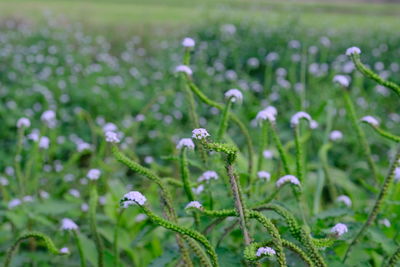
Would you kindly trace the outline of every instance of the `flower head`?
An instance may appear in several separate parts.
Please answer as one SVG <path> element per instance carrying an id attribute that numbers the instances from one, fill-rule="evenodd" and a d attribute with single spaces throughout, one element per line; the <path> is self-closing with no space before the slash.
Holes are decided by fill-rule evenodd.
<path id="1" fill-rule="evenodd" d="M 196 201 L 192 201 L 190 202 L 186 205 L 185 209 L 194 208 L 198 209 L 202 208 L 202 204 L 200 202 Z"/>
<path id="2" fill-rule="evenodd" d="M 261 247 L 257 249 L 256 255 L 257 257 L 261 257 L 262 255 L 266 255 L 271 256 L 276 254 L 276 251 L 270 247 Z"/>
<path id="3" fill-rule="evenodd" d="M 196 188 L 192 188 L 193 193 L 197 195 L 198 195 L 202 192 L 204 191 L 204 186 L 205 185 L 201 184 L 197 187 Z"/>
<path id="4" fill-rule="evenodd" d="M 276 108 L 272 106 L 268 106 L 268 107 L 257 113 L 256 120 L 259 125 L 261 125 L 262 122 L 267 120 L 274 124 L 275 120 L 276 122 L 277 110 Z"/>
<path id="5" fill-rule="evenodd" d="M 98 180 L 101 174 L 101 171 L 98 169 L 90 169 L 87 174 L 86 176 L 91 180 Z"/>
<path id="6" fill-rule="evenodd" d="M 125 194 L 121 200 L 121 205 L 125 208 L 131 205 L 137 204 L 140 205 L 144 205 L 147 200 L 146 197 L 139 192 L 137 191 L 131 191 L 126 194 Z"/>
<path id="7" fill-rule="evenodd" d="M 225 93 L 225 98 L 234 102 L 238 101 L 237 102 L 241 103 L 243 99 L 243 95 L 240 90 L 236 89 L 231 89 L 226 92 Z"/>
<path id="8" fill-rule="evenodd" d="M 65 247 L 64 247 L 59 250 L 60 254 L 69 254 L 70 252 L 69 248 Z"/>
<path id="9" fill-rule="evenodd" d="M 184 65 L 180 65 L 175 68 L 175 72 L 181 72 L 185 73 L 190 76 L 190 74 L 191 76 L 193 72 L 189 66 Z"/>
<path id="10" fill-rule="evenodd" d="M 217 180 L 219 178 L 218 174 L 214 171 L 209 170 L 209 171 L 204 172 L 198 179 L 197 181 L 200 182 L 206 181 L 210 181 L 212 179 Z"/>
<path id="11" fill-rule="evenodd" d="M 50 144 L 50 139 L 48 137 L 44 136 L 42 136 L 41 138 L 40 136 L 39 143 L 39 148 L 46 149 L 48 149 Z"/>
<path id="12" fill-rule="evenodd" d="M 184 38 L 182 42 L 182 46 L 186 47 L 187 48 L 191 48 L 195 46 L 195 42 L 194 39 L 187 37 L 185 38 Z"/>
<path id="13" fill-rule="evenodd" d="M 11 209 L 22 204 L 22 201 L 19 199 L 12 199 L 12 200 L 8 202 L 8 208 Z"/>
<path id="14" fill-rule="evenodd" d="M 351 207 L 352 203 L 351 199 L 347 196 L 345 195 L 342 195 L 338 196 L 336 200 L 339 202 L 340 202 L 344 203 L 347 207 Z"/>
<path id="15" fill-rule="evenodd" d="M 52 110 L 48 110 L 44 112 L 43 112 L 41 116 L 41 120 L 50 128 L 54 128 L 56 124 L 56 113 Z"/>
<path id="16" fill-rule="evenodd" d="M 78 229 L 78 225 L 75 222 L 68 218 L 64 218 L 63 220 L 62 218 L 61 226 L 61 230 L 76 230 Z"/>
<path id="17" fill-rule="evenodd" d="M 118 137 L 117 133 L 116 133 L 112 131 L 107 131 L 106 133 L 105 131 L 105 136 L 106 142 L 113 143 L 119 143 L 120 141 L 120 139 Z"/>
<path id="18" fill-rule="evenodd" d="M 400 181 L 400 167 L 396 167 L 394 171 L 394 177 L 395 181 Z"/>
<path id="19" fill-rule="evenodd" d="M 271 176 L 269 172 L 265 171 L 259 171 L 257 174 L 258 178 L 263 179 L 267 180 L 265 181 L 270 181 Z"/>
<path id="20" fill-rule="evenodd" d="M 344 87 L 348 87 L 350 83 L 350 82 L 347 76 L 341 75 L 335 75 L 333 79 L 333 82 L 337 83 L 342 86 Z"/>
<path id="21" fill-rule="evenodd" d="M 348 232 L 348 229 L 346 225 L 342 223 L 339 223 L 335 225 L 335 226 L 331 228 L 330 232 L 334 234 L 339 237 L 340 236 Z"/>
<path id="22" fill-rule="evenodd" d="M 290 182 L 291 183 L 295 185 L 300 186 L 300 182 L 297 177 L 296 177 L 292 175 L 286 175 L 278 179 L 277 183 L 276 181 L 276 185 L 278 188 L 280 187 L 286 183 Z"/>
<path id="23" fill-rule="evenodd" d="M 307 113 L 303 111 L 299 111 L 301 112 L 298 112 L 294 115 L 292 116 L 291 121 L 291 125 L 292 127 L 296 127 L 300 122 L 301 119 L 305 119 L 309 121 L 311 127 L 311 123 L 312 119 L 311 116 Z"/>
<path id="24" fill-rule="evenodd" d="M 192 131 L 192 138 L 200 140 L 204 139 L 209 136 L 211 135 L 207 132 L 207 130 L 203 128 L 197 128 Z"/>
<path id="25" fill-rule="evenodd" d="M 335 130 L 331 132 L 329 136 L 329 138 L 331 141 L 335 141 L 339 140 L 343 138 L 343 135 L 341 131 Z"/>
<path id="26" fill-rule="evenodd" d="M 360 48 L 353 46 L 355 47 L 351 47 L 346 50 L 346 55 L 349 56 L 356 54 L 361 54 L 361 52 Z"/>
<path id="27" fill-rule="evenodd" d="M 195 146 L 192 140 L 193 139 L 187 138 L 184 138 L 180 139 L 176 147 L 177 149 L 181 149 L 185 147 L 192 150 L 196 147 Z"/>
<path id="28" fill-rule="evenodd" d="M 379 126 L 379 122 L 375 117 L 371 116 L 364 116 L 361 120 L 361 121 L 369 124 L 375 127 L 378 127 Z"/>
<path id="29" fill-rule="evenodd" d="M 264 150 L 263 153 L 263 157 L 267 159 L 272 159 L 274 155 L 272 151 L 270 150 Z"/>
<path id="30" fill-rule="evenodd" d="M 17 122 L 17 128 L 29 128 L 31 124 L 30 120 L 27 118 L 24 117 L 20 118 Z"/>

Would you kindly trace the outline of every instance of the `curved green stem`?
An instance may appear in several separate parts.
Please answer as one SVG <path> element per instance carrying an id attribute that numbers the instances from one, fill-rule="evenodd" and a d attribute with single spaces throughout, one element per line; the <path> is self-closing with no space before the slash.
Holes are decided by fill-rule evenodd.
<path id="1" fill-rule="evenodd" d="M 385 138 L 395 142 L 398 143 L 400 142 L 400 136 L 397 136 L 377 126 L 371 125 L 373 124 L 365 123 L 371 126 L 378 134 Z"/>
<path id="2" fill-rule="evenodd" d="M 389 267 L 394 267 L 398 265 L 396 265 L 400 259 L 400 247 L 398 247 L 394 253 L 389 259 L 388 263 L 384 266 Z"/>
<path id="3" fill-rule="evenodd" d="M 76 241 L 76 243 L 78 250 L 80 258 L 80 266 L 82 267 L 86 267 L 86 261 L 83 250 L 81 242 L 78 236 L 78 234 L 77 230 L 73 230 L 73 234 Z"/>

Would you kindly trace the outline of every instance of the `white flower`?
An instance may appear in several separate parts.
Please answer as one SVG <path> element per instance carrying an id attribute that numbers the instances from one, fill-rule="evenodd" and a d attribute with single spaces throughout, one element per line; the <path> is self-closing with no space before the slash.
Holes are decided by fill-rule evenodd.
<path id="1" fill-rule="evenodd" d="M 195 146 L 192 140 L 193 139 L 187 138 L 183 138 L 181 139 L 180 139 L 176 147 L 178 149 L 183 149 L 181 148 L 185 147 L 192 150 L 196 147 Z"/>
<path id="2" fill-rule="evenodd" d="M 101 174 L 101 171 L 98 169 L 90 169 L 87 174 L 88 175 L 86 175 L 88 179 L 93 180 L 98 180 Z"/>
<path id="3" fill-rule="evenodd" d="M 237 89 L 231 89 L 224 93 L 225 97 L 225 98 L 229 100 L 229 99 L 233 102 L 239 101 L 237 102 L 241 103 L 243 99 L 243 97 L 242 92 Z"/>
<path id="4" fill-rule="evenodd" d="M 381 224 L 385 226 L 388 227 L 392 226 L 391 225 L 391 222 L 386 218 L 385 218 L 383 219 L 382 219 L 378 221 L 380 225 Z"/>
<path id="5" fill-rule="evenodd" d="M 32 196 L 28 195 L 26 197 L 25 195 L 22 199 L 23 202 L 33 202 L 34 200 Z"/>
<path id="6" fill-rule="evenodd" d="M 331 132 L 329 138 L 331 141 L 335 141 L 339 140 L 343 138 L 343 135 L 341 131 L 335 130 Z"/>
<path id="7" fill-rule="evenodd" d="M 81 143 L 77 143 L 76 148 L 77 146 L 77 151 L 80 152 L 88 150 L 92 150 L 90 149 L 92 148 L 90 144 L 83 142 L 79 142 Z"/>
<path id="8" fill-rule="evenodd" d="M 207 132 L 207 130 L 203 128 L 197 128 L 192 131 L 192 138 L 200 140 L 204 139 L 209 136 L 211 135 Z"/>
<path id="9" fill-rule="evenodd" d="M 24 117 L 22 118 L 20 118 L 17 122 L 17 126 L 18 128 L 22 128 L 22 127 L 26 128 L 30 127 L 31 123 L 29 119 Z"/>
<path id="10" fill-rule="evenodd" d="M 46 149 L 48 149 L 50 144 L 50 139 L 48 137 L 44 136 L 42 136 L 41 138 L 40 136 L 39 144 L 39 148 Z"/>
<path id="11" fill-rule="evenodd" d="M 352 202 L 350 198 L 348 196 L 344 195 L 339 195 L 341 196 L 338 196 L 336 200 L 339 202 L 343 202 L 347 207 L 351 207 L 352 206 Z"/>
<path id="12" fill-rule="evenodd" d="M 63 220 L 62 218 L 61 225 L 61 230 L 77 230 L 78 228 L 77 224 L 75 222 L 68 218 L 64 218 Z"/>
<path id="13" fill-rule="evenodd" d="M 193 194 L 199 195 L 203 190 L 204 192 L 204 185 L 200 184 L 202 185 L 200 185 L 196 188 L 192 188 L 192 191 L 195 193 Z"/>
<path id="14" fill-rule="evenodd" d="M 141 222 L 147 219 L 147 215 L 142 213 L 138 214 L 135 218 L 135 222 Z"/>
<path id="15" fill-rule="evenodd" d="M 369 124 L 373 126 L 378 127 L 379 125 L 379 121 L 375 118 L 372 116 L 364 116 L 361 120 L 361 121 Z"/>
<path id="16" fill-rule="evenodd" d="M 186 209 L 190 208 L 194 208 L 198 209 L 202 208 L 202 204 L 200 202 L 196 201 L 192 201 L 188 203 L 185 208 Z"/>
<path id="17" fill-rule="evenodd" d="M 190 76 L 191 74 L 192 76 L 193 72 L 189 66 L 184 65 L 180 65 L 175 68 L 175 72 L 183 72 Z"/>
<path id="18" fill-rule="evenodd" d="M 80 196 L 80 192 L 76 189 L 71 189 L 67 192 L 69 192 L 69 194 L 77 198 L 81 197 Z"/>
<path id="19" fill-rule="evenodd" d="M 309 121 L 311 127 L 311 123 L 312 119 L 311 116 L 307 113 L 303 111 L 299 111 L 301 112 L 298 112 L 294 115 L 292 116 L 291 121 L 291 125 L 292 127 L 296 127 L 300 122 L 301 119 L 305 119 Z"/>
<path id="20" fill-rule="evenodd" d="M 191 48 L 195 46 L 195 42 L 194 39 L 187 37 L 185 38 L 184 38 L 182 42 L 182 46 L 189 48 Z"/>
<path id="21" fill-rule="evenodd" d="M 355 47 L 351 47 L 346 50 L 346 55 L 349 56 L 353 55 L 354 54 L 360 54 L 361 52 L 360 48 L 353 46 Z"/>
<path id="22" fill-rule="evenodd" d="M 309 124 L 311 129 L 314 129 L 318 128 L 319 125 L 317 121 L 313 120 L 311 120 L 310 124 Z"/>
<path id="23" fill-rule="evenodd" d="M 350 82 L 347 76 L 341 75 L 335 75 L 333 79 L 333 82 L 337 83 L 342 86 L 344 87 L 348 87 L 350 83 Z"/>
<path id="24" fill-rule="evenodd" d="M 43 199 L 47 199 L 51 196 L 50 195 L 48 192 L 42 190 L 39 192 L 40 197 Z"/>
<path id="25" fill-rule="evenodd" d="M 270 247 L 261 247 L 257 249 L 256 256 L 259 257 L 263 255 L 266 255 L 271 256 L 276 254 L 276 251 Z"/>
<path id="26" fill-rule="evenodd" d="M 8 208 L 11 209 L 22 204 L 22 201 L 19 199 L 12 199 L 12 200 L 8 202 Z"/>
<path id="27" fill-rule="evenodd" d="M 272 159 L 273 157 L 273 152 L 270 150 L 264 150 L 263 153 L 263 157 L 267 159 Z"/>
<path id="28" fill-rule="evenodd" d="M 199 182 L 208 181 L 212 179 L 217 180 L 219 178 L 217 173 L 214 171 L 209 170 L 209 171 L 204 172 L 198 179 L 197 181 Z"/>
<path id="29" fill-rule="evenodd" d="M 140 205 L 144 205 L 147 200 L 146 197 L 139 192 L 137 191 L 131 191 L 124 195 L 121 201 L 121 202 L 125 208 L 131 205 L 137 204 Z"/>
<path id="30" fill-rule="evenodd" d="M 400 167 L 396 167 L 394 171 L 394 178 L 396 182 L 397 180 L 397 183 L 400 179 Z"/>
<path id="31" fill-rule="evenodd" d="M 4 177 L 0 177 L 0 184 L 1 186 L 5 186 L 9 185 L 9 181 Z"/>
<path id="32" fill-rule="evenodd" d="M 105 133 L 110 131 L 111 132 L 115 132 L 119 129 L 118 128 L 114 123 L 109 122 L 105 124 L 102 128 Z"/>
<path id="33" fill-rule="evenodd" d="M 277 111 L 277 109 L 276 108 L 272 106 L 268 106 L 268 107 L 259 112 L 258 113 L 256 117 L 256 121 L 260 126 L 262 122 L 266 120 L 270 121 L 272 123 L 276 121 Z"/>
<path id="34" fill-rule="evenodd" d="M 52 110 L 48 110 L 44 112 L 43 112 L 41 116 L 41 120 L 50 128 L 54 128 L 56 124 L 56 113 Z"/>
<path id="35" fill-rule="evenodd" d="M 105 136 L 106 142 L 113 143 L 119 143 L 120 141 L 120 139 L 118 137 L 117 133 L 116 133 L 112 131 L 107 131 L 106 133 L 105 131 Z"/>
<path id="36" fill-rule="evenodd" d="M 69 254 L 70 253 L 69 248 L 65 247 L 62 248 L 58 251 L 62 254 Z"/>
<path id="37" fill-rule="evenodd" d="M 87 212 L 89 209 L 89 205 L 87 203 L 83 203 L 81 206 L 81 210 L 84 212 Z"/>
<path id="38" fill-rule="evenodd" d="M 286 175 L 278 179 L 277 183 L 276 181 L 276 185 L 278 188 L 280 187 L 284 184 L 288 182 L 292 183 L 292 184 L 300 186 L 300 181 L 295 176 L 291 175 Z"/>
<path id="39" fill-rule="evenodd" d="M 259 171 L 257 174 L 258 178 L 263 179 L 267 180 L 265 181 L 270 181 L 271 176 L 269 172 L 265 171 Z"/>
<path id="40" fill-rule="evenodd" d="M 336 236 L 340 236 L 348 232 L 348 229 L 346 225 L 342 223 L 339 223 L 337 224 L 333 227 L 331 228 L 330 232 L 336 235 Z"/>

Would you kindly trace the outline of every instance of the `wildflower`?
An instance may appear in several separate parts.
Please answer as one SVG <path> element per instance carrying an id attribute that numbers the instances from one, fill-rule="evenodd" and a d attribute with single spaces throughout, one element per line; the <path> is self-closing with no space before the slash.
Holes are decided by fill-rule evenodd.
<path id="1" fill-rule="evenodd" d="M 43 199 L 48 199 L 50 196 L 48 192 L 41 190 L 39 193 L 40 197 Z"/>
<path id="2" fill-rule="evenodd" d="M 361 121 L 369 124 L 375 127 L 378 127 L 379 125 L 379 121 L 375 118 L 372 116 L 364 116 L 361 120 Z"/>
<path id="3" fill-rule="evenodd" d="M 263 179 L 267 180 L 265 181 L 270 181 L 271 176 L 269 172 L 265 171 L 259 171 L 257 174 L 258 178 Z"/>
<path id="4" fill-rule="evenodd" d="M 17 128 L 23 128 L 21 127 L 28 128 L 29 128 L 31 124 L 30 120 L 27 118 L 24 117 L 20 118 L 17 122 Z"/>
<path id="5" fill-rule="evenodd" d="M 81 143 L 77 143 L 77 151 L 80 152 L 88 150 L 91 150 L 91 145 L 87 143 L 83 142 L 79 142 Z"/>
<path id="6" fill-rule="evenodd" d="M 207 132 L 207 130 L 203 128 L 197 128 L 192 131 L 192 138 L 200 140 L 204 139 L 209 136 L 211 135 Z"/>
<path id="7" fill-rule="evenodd" d="M 69 254 L 70 252 L 69 248 L 65 247 L 62 248 L 58 251 L 62 254 Z"/>
<path id="8" fill-rule="evenodd" d="M 104 133 L 111 132 L 115 132 L 119 129 L 118 128 L 114 123 L 109 122 L 105 124 L 102 128 L 102 129 Z"/>
<path id="9" fill-rule="evenodd" d="M 286 175 L 278 179 L 277 183 L 276 181 L 276 185 L 278 188 L 280 187 L 286 183 L 289 182 L 295 185 L 301 186 L 300 185 L 300 181 L 295 176 L 291 175 Z"/>
<path id="10" fill-rule="evenodd" d="M 192 188 L 192 190 L 194 193 L 194 194 L 198 195 L 202 192 L 204 191 L 204 185 L 200 184 L 202 185 L 200 185 L 196 188 Z"/>
<path id="11" fill-rule="evenodd" d="M 256 255 L 257 257 L 261 257 L 262 255 L 266 255 L 271 256 L 276 254 L 276 251 L 270 247 L 261 247 L 257 249 Z"/>
<path id="12" fill-rule="evenodd" d="M 344 195 L 339 195 L 341 196 L 338 196 L 336 200 L 339 202 L 343 202 L 347 207 L 351 207 L 352 206 L 352 202 L 350 198 L 348 196 Z"/>
<path id="13" fill-rule="evenodd" d="M 117 133 L 116 133 L 112 131 L 109 131 L 105 132 L 105 134 L 106 142 L 113 143 L 119 143 L 120 141 L 120 139 L 118 137 Z"/>
<path id="14" fill-rule="evenodd" d="M 333 79 L 333 82 L 337 83 L 342 86 L 344 87 L 348 87 L 350 83 L 350 82 L 347 76 L 341 75 L 335 75 Z"/>
<path id="15" fill-rule="evenodd" d="M 397 183 L 400 179 L 400 167 L 396 167 L 394 171 L 394 178 L 396 182 L 397 180 Z"/>
<path id="16" fill-rule="evenodd" d="M 330 232 L 334 234 L 338 237 L 343 235 L 344 234 L 348 232 L 348 229 L 346 225 L 342 223 L 339 223 L 337 224 L 333 227 L 331 228 Z"/>
<path id="17" fill-rule="evenodd" d="M 339 140 L 343 138 L 343 135 L 341 131 L 335 130 L 331 132 L 329 136 L 329 138 L 331 141 L 335 141 Z"/>
<path id="18" fill-rule="evenodd" d="M 8 206 L 9 209 L 11 209 L 22 204 L 22 201 L 19 199 L 11 199 L 13 200 L 9 201 Z"/>
<path id="19" fill-rule="evenodd" d="M 241 103 L 243 99 L 243 96 L 240 90 L 236 89 L 231 89 L 226 92 L 225 93 L 225 98 L 234 102 L 239 101 L 237 102 Z"/>
<path id="20" fill-rule="evenodd" d="M 318 127 L 319 125 L 317 121 L 313 120 L 311 120 L 310 124 L 310 128 L 313 129 L 319 128 Z"/>
<path id="21" fill-rule="evenodd" d="M 147 215 L 142 213 L 138 214 L 135 218 L 135 222 L 141 222 L 147 219 Z"/>
<path id="22" fill-rule="evenodd" d="M 378 221 L 380 225 L 381 224 L 384 225 L 386 227 L 390 227 L 391 226 L 391 222 L 386 218 L 383 218 L 385 219 L 382 219 Z"/>
<path id="23" fill-rule="evenodd" d="M 178 149 L 183 149 L 181 148 L 185 147 L 192 150 L 196 147 L 195 146 L 192 140 L 193 139 L 187 138 L 182 138 L 178 143 L 176 147 Z"/>
<path id="24" fill-rule="evenodd" d="M 361 54 L 361 52 L 360 48 L 353 46 L 355 47 L 351 47 L 346 50 L 346 55 L 349 56 L 356 54 Z"/>
<path id="25" fill-rule="evenodd" d="M 46 149 L 48 149 L 50 144 L 50 139 L 48 137 L 44 136 L 42 136 L 41 138 L 40 136 L 39 143 L 39 148 Z"/>
<path id="26" fill-rule="evenodd" d="M 61 225 L 61 230 L 77 230 L 78 228 L 77 224 L 75 222 L 68 218 L 64 218 L 63 220 L 62 218 Z"/>
<path id="27" fill-rule="evenodd" d="M 83 212 L 87 212 L 89 209 L 89 205 L 86 203 L 82 203 L 81 208 L 81 209 Z"/>
<path id="28" fill-rule="evenodd" d="M 192 201 L 188 203 L 185 208 L 186 209 L 190 208 L 194 208 L 198 209 L 202 208 L 202 204 L 200 202 L 196 201 Z"/>
<path id="29" fill-rule="evenodd" d="M 175 72 L 181 72 L 185 73 L 190 76 L 190 74 L 191 76 L 193 72 L 189 66 L 184 65 L 180 65 L 175 68 Z"/>
<path id="30" fill-rule="evenodd" d="M 28 195 L 26 197 L 25 195 L 22 199 L 23 202 L 33 202 L 34 200 L 32 196 Z"/>
<path id="31" fill-rule="evenodd" d="M 273 157 L 273 152 L 270 150 L 264 150 L 263 153 L 263 157 L 267 159 L 272 159 Z"/>
<path id="32" fill-rule="evenodd" d="M 195 46 L 195 42 L 194 39 L 187 37 L 185 38 L 184 38 L 182 42 L 182 46 L 186 47 L 187 48 L 191 48 Z"/>
<path id="33" fill-rule="evenodd" d="M 209 171 L 211 170 L 204 172 L 198 179 L 197 181 L 199 182 L 208 181 L 212 179 L 217 180 L 219 178 L 217 173 L 214 171 Z"/>
<path id="34" fill-rule="evenodd" d="M 48 110 L 44 112 L 43 112 L 41 116 L 41 120 L 50 128 L 54 128 L 56 124 L 56 113 L 52 110 Z"/>
<path id="35" fill-rule="evenodd" d="M 67 192 L 69 192 L 69 194 L 77 198 L 81 197 L 80 196 L 80 192 L 76 189 L 71 189 Z"/>
<path id="36" fill-rule="evenodd" d="M 259 125 L 264 121 L 268 120 L 269 121 L 272 123 L 274 123 L 276 120 L 277 111 L 275 107 L 271 106 L 268 106 L 268 107 L 257 113 L 256 120 Z"/>
<path id="37" fill-rule="evenodd" d="M 98 180 L 101 174 L 101 171 L 98 169 L 90 169 L 87 174 L 86 176 L 91 180 Z"/>
<path id="38" fill-rule="evenodd" d="M 292 127 L 296 127 L 300 122 L 301 119 L 305 119 L 309 121 L 311 127 L 311 123 L 312 119 L 311 116 L 307 113 L 303 111 L 299 111 L 301 112 L 298 112 L 294 115 L 292 116 L 291 121 L 291 125 Z"/>
<path id="39" fill-rule="evenodd" d="M 125 208 L 131 205 L 137 204 L 140 205 L 144 205 L 147 200 L 146 197 L 139 192 L 137 191 L 131 191 L 124 195 L 121 201 L 122 204 Z"/>
<path id="40" fill-rule="evenodd" d="M 5 186 L 9 185 L 9 183 L 8 179 L 7 179 L 4 177 L 0 177 L 0 184 L 1 186 Z"/>

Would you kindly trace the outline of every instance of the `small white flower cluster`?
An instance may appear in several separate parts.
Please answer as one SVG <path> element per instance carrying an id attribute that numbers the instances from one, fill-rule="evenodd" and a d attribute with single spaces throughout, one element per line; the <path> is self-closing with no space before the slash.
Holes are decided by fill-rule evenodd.
<path id="1" fill-rule="evenodd" d="M 210 171 L 205 171 L 198 179 L 197 181 L 200 182 L 206 181 L 210 181 L 212 179 L 217 180 L 219 178 L 218 174 L 214 171 L 208 170 Z"/>
<path id="2" fill-rule="evenodd" d="M 186 205 L 185 209 L 194 208 L 198 209 L 202 208 L 202 204 L 200 202 L 196 201 L 192 201 L 190 202 Z"/>
<path id="3" fill-rule="evenodd" d="M 334 234 L 339 237 L 348 232 L 348 229 L 346 225 L 342 223 L 339 223 L 337 224 L 333 227 L 331 228 L 330 232 Z"/>
<path id="4" fill-rule="evenodd" d="M 131 191 L 124 195 L 121 201 L 122 206 L 125 208 L 126 208 L 129 206 L 137 204 L 140 205 L 144 205 L 147 200 L 146 197 L 139 192 L 137 191 Z"/>
<path id="5" fill-rule="evenodd" d="M 63 220 L 62 218 L 61 226 L 61 230 L 76 230 L 78 229 L 78 225 L 72 220 L 68 218 L 64 218 Z"/>
<path id="6" fill-rule="evenodd" d="M 191 68 L 189 66 L 185 65 L 179 65 L 175 68 L 175 72 L 179 72 L 177 73 L 181 72 L 185 73 L 190 76 L 194 73 L 193 72 Z"/>
<path id="7" fill-rule="evenodd" d="M 332 141 L 337 141 L 343 138 L 343 136 L 342 132 L 338 130 L 335 130 L 331 132 L 329 136 L 329 139 Z"/>
<path id="8" fill-rule="evenodd" d="M 269 172 L 265 171 L 259 171 L 257 174 L 258 178 L 261 179 L 265 179 L 266 181 L 270 181 L 271 176 Z"/>
<path id="9" fill-rule="evenodd" d="M 192 140 L 193 139 L 187 138 L 184 138 L 180 139 L 176 147 L 177 149 L 181 149 L 185 147 L 192 150 L 196 147 L 195 146 Z"/>
<path id="10" fill-rule="evenodd" d="M 93 180 L 98 180 L 101 174 L 101 171 L 98 169 L 90 169 L 87 174 L 88 175 L 86 175 L 88 179 Z"/>
<path id="11" fill-rule="evenodd" d="M 360 48 L 353 46 L 355 47 L 351 47 L 346 50 L 346 55 L 349 56 L 353 55 L 354 54 L 361 54 L 361 52 Z"/>
<path id="12" fill-rule="evenodd" d="M 259 112 L 258 113 L 256 117 L 256 121 L 260 126 L 262 122 L 267 120 L 272 123 L 276 122 L 277 110 L 276 108 L 272 106 L 268 106 L 268 107 L 264 109 Z"/>
<path id="13" fill-rule="evenodd" d="M 292 175 L 285 175 L 277 180 L 276 185 L 278 188 L 285 184 L 285 183 L 289 182 L 295 185 L 300 186 L 300 182 L 297 177 L 296 177 Z"/>
<path id="14" fill-rule="evenodd" d="M 341 195 L 337 197 L 336 201 L 344 203 L 347 207 L 351 207 L 352 206 L 352 202 L 350 198 L 347 196 L 345 195 Z"/>
<path id="15" fill-rule="evenodd" d="M 31 124 L 30 120 L 27 118 L 24 117 L 20 118 L 17 122 L 17 128 L 29 128 Z"/>
<path id="16" fill-rule="evenodd" d="M 276 251 L 270 247 L 261 247 L 257 249 L 256 256 L 258 257 L 262 257 L 260 256 L 265 255 L 272 256 L 276 254 Z"/>
<path id="17" fill-rule="evenodd" d="M 186 47 L 187 48 L 191 48 L 195 46 L 195 42 L 194 39 L 187 37 L 185 38 L 184 38 L 182 42 L 182 46 Z"/>
<path id="18" fill-rule="evenodd" d="M 120 143 L 120 139 L 118 138 L 118 134 L 113 131 L 106 131 L 105 134 L 105 138 L 106 142 L 113 143 Z"/>
<path id="19" fill-rule="evenodd" d="M 375 117 L 371 116 L 364 116 L 361 120 L 361 121 L 369 124 L 375 127 L 378 127 L 379 126 L 379 122 Z"/>
<path id="20" fill-rule="evenodd" d="M 224 93 L 226 99 L 227 99 L 233 102 L 237 102 L 236 101 L 240 103 L 243 101 L 243 95 L 240 90 L 236 89 L 231 89 Z"/>
<path id="21" fill-rule="evenodd" d="M 333 79 L 333 82 L 337 83 L 342 86 L 344 87 L 348 87 L 350 83 L 350 81 L 348 77 L 344 75 L 335 75 Z"/>
<path id="22" fill-rule="evenodd" d="M 310 115 L 307 113 L 303 111 L 300 111 L 293 115 L 291 119 L 291 125 L 292 127 L 296 127 L 300 122 L 301 119 L 305 119 L 309 121 L 311 129 L 312 124 L 312 120 L 313 121 Z"/>
<path id="23" fill-rule="evenodd" d="M 192 131 L 192 138 L 200 140 L 207 138 L 207 137 L 211 135 L 208 133 L 206 129 L 202 128 L 197 128 Z"/>

